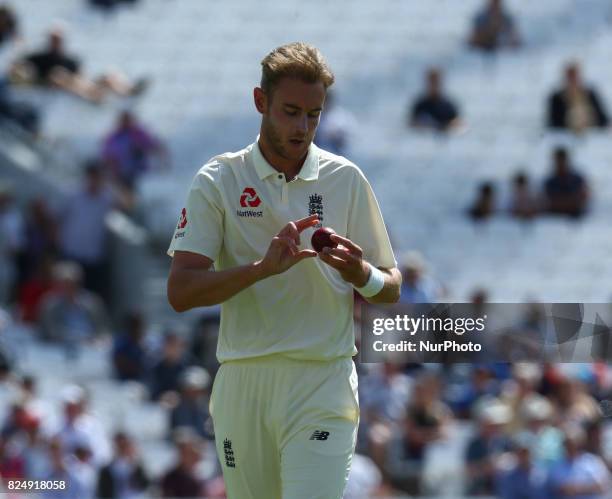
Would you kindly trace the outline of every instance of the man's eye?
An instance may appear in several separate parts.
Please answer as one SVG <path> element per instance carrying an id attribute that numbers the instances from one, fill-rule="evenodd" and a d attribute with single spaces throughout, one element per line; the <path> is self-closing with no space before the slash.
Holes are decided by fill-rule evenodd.
<path id="1" fill-rule="evenodd" d="M 312 118 L 319 118 L 320 114 L 318 111 L 317 113 L 315 113 L 309 114 L 309 117 Z"/>
<path id="2" fill-rule="evenodd" d="M 287 115 L 291 116 L 295 116 L 297 115 L 297 111 L 291 111 L 287 110 L 286 113 Z"/>

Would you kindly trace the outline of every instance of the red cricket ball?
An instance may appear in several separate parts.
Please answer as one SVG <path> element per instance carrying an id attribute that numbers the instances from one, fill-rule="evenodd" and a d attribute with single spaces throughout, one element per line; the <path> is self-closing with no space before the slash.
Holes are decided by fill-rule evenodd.
<path id="1" fill-rule="evenodd" d="M 311 244 L 314 250 L 318 252 L 322 251 L 324 247 L 336 248 L 338 244 L 330 238 L 331 234 L 335 234 L 335 232 L 332 228 L 324 227 L 316 230 L 313 234 L 311 240 Z"/>

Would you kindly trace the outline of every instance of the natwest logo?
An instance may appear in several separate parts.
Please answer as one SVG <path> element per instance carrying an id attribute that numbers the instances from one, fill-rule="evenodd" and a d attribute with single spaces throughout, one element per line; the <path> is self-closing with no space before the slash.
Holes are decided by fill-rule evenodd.
<path id="1" fill-rule="evenodd" d="M 240 203 L 241 207 L 245 208 L 249 207 L 254 208 L 258 207 L 261 203 L 261 200 L 258 196 L 254 188 L 250 187 L 246 187 L 243 192 L 240 198 Z"/>
<path id="2" fill-rule="evenodd" d="M 186 208 L 183 208 L 181 214 L 177 227 L 177 229 L 183 229 L 186 227 L 187 223 L 187 215 Z"/>

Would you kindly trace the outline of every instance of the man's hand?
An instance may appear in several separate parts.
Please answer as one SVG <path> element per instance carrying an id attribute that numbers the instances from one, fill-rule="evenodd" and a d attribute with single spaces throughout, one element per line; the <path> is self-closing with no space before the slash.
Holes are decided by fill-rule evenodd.
<path id="1" fill-rule="evenodd" d="M 322 261 L 329 265 L 338 271 L 343 279 L 358 288 L 363 286 L 367 283 L 370 271 L 368 264 L 363 259 L 363 253 L 361 248 L 348 239 L 335 234 L 331 234 L 331 239 L 340 245 L 335 248 L 326 247 L 319 255 Z"/>
<path id="2" fill-rule="evenodd" d="M 300 261 L 306 258 L 316 257 L 317 253 L 312 250 L 299 250 L 298 246 L 300 243 L 300 234 L 306 229 L 314 226 L 319 223 L 317 214 L 289 223 L 273 238 L 267 251 L 263 259 L 255 264 L 259 266 L 263 278 L 278 274 L 284 272 Z"/>

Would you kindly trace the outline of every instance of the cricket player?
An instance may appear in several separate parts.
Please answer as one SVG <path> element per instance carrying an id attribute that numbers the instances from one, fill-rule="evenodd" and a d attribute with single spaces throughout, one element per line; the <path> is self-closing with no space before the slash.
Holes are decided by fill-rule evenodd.
<path id="1" fill-rule="evenodd" d="M 313 141 L 327 92 L 335 79 L 318 49 L 300 42 L 278 47 L 263 59 L 261 85 L 254 89 L 254 105 L 262 117 L 260 133 L 255 142 L 241 151 L 216 156 L 200 169 L 194 178 L 167 254 L 173 257 L 168 280 L 168 300 L 178 313 L 196 307 L 223 304 L 217 355 L 221 366 L 214 382 L 210 405 L 218 453 L 229 499 L 341 499 L 350 468 L 359 420 L 353 322 L 354 289 L 372 303 L 390 303 L 399 300 L 401 278 L 376 198 L 363 173 L 348 160 L 317 148 Z M 331 237 L 339 246 L 316 253 L 309 244 L 313 231 L 321 225 L 333 228 L 337 234 Z"/>

